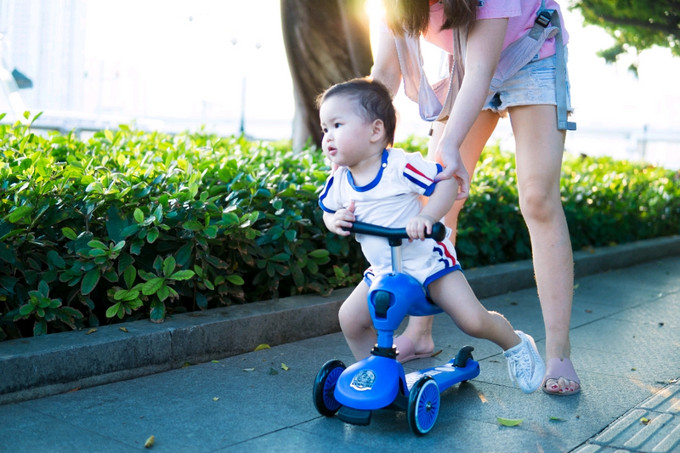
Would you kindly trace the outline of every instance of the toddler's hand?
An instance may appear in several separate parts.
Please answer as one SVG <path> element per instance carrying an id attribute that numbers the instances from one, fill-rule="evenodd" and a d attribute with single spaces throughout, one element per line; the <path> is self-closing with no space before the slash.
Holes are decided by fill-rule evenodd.
<path id="1" fill-rule="evenodd" d="M 432 230 L 432 227 L 435 222 L 433 218 L 427 215 L 419 214 L 409 220 L 406 227 L 406 231 L 409 236 L 410 240 L 418 239 L 422 240 L 426 238 L 426 234 L 431 234 Z"/>
<path id="2" fill-rule="evenodd" d="M 329 228 L 332 232 L 341 236 L 349 236 L 350 234 L 349 228 L 351 228 L 352 224 L 355 220 L 354 209 L 355 211 L 355 206 L 354 201 L 351 201 L 349 207 L 337 210 L 333 216 L 331 223 L 329 226 Z"/>

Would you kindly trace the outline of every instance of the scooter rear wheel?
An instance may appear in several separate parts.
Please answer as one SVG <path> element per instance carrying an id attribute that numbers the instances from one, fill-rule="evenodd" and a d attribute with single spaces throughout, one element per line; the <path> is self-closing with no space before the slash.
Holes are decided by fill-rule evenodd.
<path id="1" fill-rule="evenodd" d="M 335 386 L 339 377 L 346 368 L 345 364 L 339 360 L 330 360 L 323 365 L 316 377 L 313 388 L 313 399 L 315 407 L 320 414 L 328 417 L 332 416 L 338 411 L 341 406 L 335 398 L 334 395 Z"/>
<path id="2" fill-rule="evenodd" d="M 417 435 L 423 435 L 428 433 L 433 427 L 437 419 L 440 405 L 440 394 L 438 385 L 434 379 L 430 376 L 424 376 L 417 381 L 411 389 L 409 396 L 409 401 L 407 409 L 407 420 L 412 431 Z"/>

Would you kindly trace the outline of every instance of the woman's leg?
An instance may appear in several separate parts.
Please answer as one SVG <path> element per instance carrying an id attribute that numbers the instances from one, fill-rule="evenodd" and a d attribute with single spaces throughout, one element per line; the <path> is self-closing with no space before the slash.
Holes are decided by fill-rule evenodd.
<path id="1" fill-rule="evenodd" d="M 482 111 L 477 119 L 460 148 L 461 157 L 466 168 L 472 179 L 475 167 L 486 144 L 497 124 L 499 116 L 495 113 L 488 111 Z M 432 336 L 433 315 L 423 317 L 410 317 L 406 328 L 402 334 L 406 336 L 413 342 L 416 353 L 427 353 L 434 350 L 434 342 Z M 464 200 L 457 200 L 445 218 L 444 222 L 446 226 L 452 229 L 451 241 L 455 244 L 458 215 L 464 205 Z M 434 153 L 444 128 L 444 123 L 436 121 L 433 125 L 433 131 L 428 150 L 428 158 L 434 160 Z"/>
<path id="2" fill-rule="evenodd" d="M 345 301 L 340 308 L 338 315 L 341 328 L 346 340 L 355 359 L 360 360 L 368 356 L 376 341 L 376 336 L 368 308 L 367 298 L 368 290 L 368 286 L 365 281 L 361 281 L 355 289 Z"/>
<path id="3" fill-rule="evenodd" d="M 560 195 L 560 180 L 565 134 L 557 129 L 555 106 L 544 105 L 514 107 L 509 110 L 516 144 L 517 175 L 521 210 L 530 234 L 535 275 L 546 330 L 546 362 L 554 358 L 570 358 L 569 330 L 573 291 L 573 258 L 569 233 Z M 575 381 L 560 379 L 546 382 L 546 388 L 556 386 L 567 393 L 579 389 Z"/>

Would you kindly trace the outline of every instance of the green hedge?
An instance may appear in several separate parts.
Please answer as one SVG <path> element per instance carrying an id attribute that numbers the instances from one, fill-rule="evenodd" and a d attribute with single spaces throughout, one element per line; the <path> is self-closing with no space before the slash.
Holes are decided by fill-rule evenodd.
<path id="1" fill-rule="evenodd" d="M 354 241 L 327 233 L 316 201 L 329 169 L 320 151 L 312 148 L 293 154 L 288 143 L 262 143 L 198 132 L 175 135 L 139 131 L 126 127 L 98 132 L 85 142 L 72 133 L 39 135 L 20 123 L 0 127 L 0 339 L 91 327 L 106 323 L 145 318 L 158 322 L 175 313 L 307 293 L 326 293 L 333 288 L 356 284 L 366 263 Z M 604 159 L 566 158 L 563 197 L 575 249 L 680 233 L 680 188 L 678 174 L 665 169 Z M 466 268 L 527 258 L 531 255 L 526 229 L 518 211 L 513 156 L 489 146 L 479 166 L 458 234 L 459 257 Z M 409 150 L 426 149 L 424 138 L 398 144 Z"/>

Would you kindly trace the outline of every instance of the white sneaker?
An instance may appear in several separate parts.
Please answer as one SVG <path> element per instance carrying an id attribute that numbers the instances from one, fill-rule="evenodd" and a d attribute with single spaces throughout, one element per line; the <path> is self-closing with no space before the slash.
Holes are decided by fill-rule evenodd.
<path id="1" fill-rule="evenodd" d="M 540 387 L 545 371 L 545 365 L 537 349 L 534 341 L 531 336 L 516 329 L 516 334 L 520 337 L 521 343 L 505 351 L 504 354 L 507 360 L 509 373 L 512 380 L 517 383 L 521 390 L 525 393 L 532 393 Z"/>

